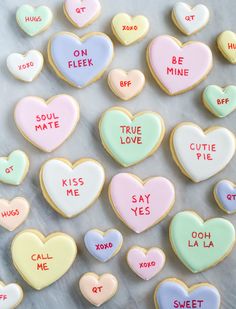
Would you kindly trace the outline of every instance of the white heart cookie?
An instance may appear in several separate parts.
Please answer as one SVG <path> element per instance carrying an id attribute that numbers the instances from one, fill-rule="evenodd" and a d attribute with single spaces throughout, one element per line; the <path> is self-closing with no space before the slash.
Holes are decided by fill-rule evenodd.
<path id="1" fill-rule="evenodd" d="M 3 309 L 11 309 L 15 308 L 22 302 L 23 296 L 23 292 L 21 287 L 17 284 L 13 283 L 6 285 L 2 282 L 0 280 L 0 308 Z"/>

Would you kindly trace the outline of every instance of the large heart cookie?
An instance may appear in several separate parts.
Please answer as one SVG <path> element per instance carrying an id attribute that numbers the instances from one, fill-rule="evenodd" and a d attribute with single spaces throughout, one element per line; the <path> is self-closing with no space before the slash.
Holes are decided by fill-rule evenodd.
<path id="1" fill-rule="evenodd" d="M 229 255 L 233 248 L 235 243 L 235 230 L 230 221 L 222 218 L 216 218 L 208 220 L 204 222 L 197 214 L 191 211 L 183 211 L 174 216 L 170 225 L 169 231 L 169 235 L 172 247 L 175 253 L 185 266 L 194 273 L 201 272 L 209 268 L 214 266 L 225 259 Z"/>
<path id="2" fill-rule="evenodd" d="M 42 167 L 40 171 L 40 183 L 43 194 L 45 198 L 52 207 L 52 208 L 65 217 L 70 218 L 79 214 L 93 203 L 100 195 L 105 179 L 104 169 L 100 163 L 91 159 L 82 159 L 72 164 L 68 161 L 64 159 L 50 159 Z"/>
<path id="3" fill-rule="evenodd" d="M 175 197 L 175 190 L 173 184 L 168 179 L 161 177 L 154 177 L 143 181 L 136 176 L 128 173 L 120 173 L 113 177 L 109 187 L 109 197 L 112 207 L 119 218 L 131 229 L 137 233 L 140 233 L 144 231 L 164 219 L 171 209 L 174 203 Z"/>
<path id="4" fill-rule="evenodd" d="M 73 238 L 66 234 L 57 232 L 45 237 L 37 230 L 24 230 L 15 236 L 12 242 L 11 249 L 14 266 L 26 282 L 31 286 L 37 290 L 40 290 L 48 286 L 63 276 L 68 271 L 75 259 L 77 252 L 77 247 Z"/>
<path id="5" fill-rule="evenodd" d="M 233 64 L 236 64 L 236 33 L 235 33 L 231 31 L 224 31 L 219 35 L 217 39 L 217 43 L 218 47 L 222 54 L 227 60 Z"/>
<path id="6" fill-rule="evenodd" d="M 11 309 L 15 308 L 22 302 L 23 298 L 23 291 L 21 287 L 17 284 L 13 283 L 6 285 L 2 282 L 0 280 L 0 308 L 3 309 Z"/>
<path id="7" fill-rule="evenodd" d="M 235 184 L 230 181 L 226 180 L 222 180 L 215 185 L 214 190 L 214 196 L 217 203 L 220 208 L 224 211 L 229 214 L 232 214 L 236 212 L 236 184 Z"/>
<path id="8" fill-rule="evenodd" d="M 79 106 L 75 99 L 68 95 L 58 95 L 45 102 L 42 98 L 36 97 L 26 97 L 19 101 L 16 106 L 14 116 L 16 124 L 18 128 L 25 138 L 38 148 L 44 151 L 49 152 L 53 151 L 57 148 L 71 135 L 75 128 L 75 127 L 79 120 Z"/>
<path id="9" fill-rule="evenodd" d="M 164 122 L 159 114 L 152 112 L 142 112 L 133 116 L 128 110 L 120 107 L 115 107 L 107 110 L 102 116 L 99 123 L 99 131 L 103 146 L 115 160 L 125 167 L 133 165 L 143 160 L 154 153 L 160 145 L 163 139 L 165 131 Z"/>
<path id="10" fill-rule="evenodd" d="M 147 52 L 147 59 L 149 67 L 153 76 L 162 89 L 169 95 L 176 95 L 190 90 L 199 84 L 203 80 L 206 78 L 211 69 L 213 64 L 212 53 L 209 47 L 203 43 L 199 42 L 188 42 L 183 44 L 175 38 L 167 35 L 163 35 L 155 38 L 149 45 Z"/>
<path id="11" fill-rule="evenodd" d="M 234 155 L 236 147 L 236 143 L 234 134 L 226 128 L 220 127 L 212 127 L 204 131 L 198 126 L 193 123 L 184 122 L 179 124 L 172 132 L 170 140 L 170 145 L 173 158 L 178 166 L 185 175 L 195 182 L 199 182 L 208 179 L 222 170 L 230 161 Z"/>
<path id="12" fill-rule="evenodd" d="M 77 37 L 75 34 L 67 32 L 62 32 L 53 36 L 48 45 L 48 56 L 51 66 L 59 77 L 73 86 L 80 88 L 87 86 L 101 77 L 111 62 L 113 57 L 113 44 L 109 37 L 102 33 L 91 33 L 81 38 Z"/>

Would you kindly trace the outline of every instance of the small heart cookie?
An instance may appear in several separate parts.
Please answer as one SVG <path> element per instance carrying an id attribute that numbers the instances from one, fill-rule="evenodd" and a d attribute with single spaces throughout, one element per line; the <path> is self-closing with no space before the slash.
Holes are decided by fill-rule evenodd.
<path id="1" fill-rule="evenodd" d="M 108 78 L 108 84 L 113 93 L 121 99 L 125 101 L 129 100 L 136 96 L 143 90 L 145 83 L 145 77 L 143 73 L 141 71 L 137 70 L 132 70 L 128 72 L 123 71 L 125 70 L 118 69 L 114 69 L 109 73 Z"/>
<path id="2" fill-rule="evenodd" d="M 236 33 L 235 33 L 231 31 L 223 31 L 217 38 L 217 44 L 219 49 L 222 54 L 227 60 L 233 64 L 236 64 Z"/>
<path id="3" fill-rule="evenodd" d="M 22 302 L 23 298 L 23 291 L 21 287 L 17 284 L 13 283 L 6 285 L 2 282 L 0 280 L 0 308 L 3 309 L 11 309 L 15 308 Z"/>
<path id="4" fill-rule="evenodd" d="M 214 196 L 217 203 L 220 208 L 227 213 L 230 214 L 236 213 L 236 184 L 235 184 L 230 181 L 226 180 L 222 180 L 215 185 L 214 190 Z"/>

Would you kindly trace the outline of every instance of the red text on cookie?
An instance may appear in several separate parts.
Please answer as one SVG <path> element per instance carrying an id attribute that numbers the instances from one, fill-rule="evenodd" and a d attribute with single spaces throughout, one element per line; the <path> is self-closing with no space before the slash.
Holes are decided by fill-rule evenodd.
<path id="1" fill-rule="evenodd" d="M 76 8 L 76 13 L 81 14 L 85 12 L 86 11 L 86 7 L 79 7 L 81 8 Z"/>
<path id="2" fill-rule="evenodd" d="M 88 50 L 86 49 L 82 50 L 74 50 L 73 54 L 74 60 L 69 60 L 68 63 L 68 67 L 69 69 L 73 69 L 83 67 L 88 67 L 93 66 L 93 62 L 92 58 L 89 58 L 88 55 Z"/>
<path id="3" fill-rule="evenodd" d="M 46 114 L 36 115 L 35 118 L 36 122 L 35 127 L 35 131 L 44 131 L 50 129 L 55 129 L 60 128 L 60 122 L 59 124 L 60 118 L 54 113 L 48 113 L 50 114 Z"/>
<path id="4" fill-rule="evenodd" d="M 14 210 L 13 210 L 1 212 L 1 217 L 4 218 L 18 216 L 20 212 L 18 211 L 20 210 L 16 209 Z"/>
<path id="5" fill-rule="evenodd" d="M 194 21 L 195 19 L 195 15 L 187 15 L 186 17 L 185 15 L 185 20 L 188 21 Z"/>
<path id="6" fill-rule="evenodd" d="M 195 300 L 190 300 L 184 301 L 174 300 L 173 304 L 173 308 L 190 308 L 190 309 L 194 308 L 198 309 L 199 308 L 203 308 L 204 302 L 204 300 L 199 300 L 193 299 Z"/>
<path id="7" fill-rule="evenodd" d="M 217 99 L 217 104 L 220 105 L 227 105 L 229 102 L 230 101 L 229 98 L 224 98 L 220 99 Z"/>
<path id="8" fill-rule="evenodd" d="M 230 43 L 229 41 L 228 45 L 228 49 L 231 50 L 236 50 L 236 43 Z"/>
<path id="9" fill-rule="evenodd" d="M 11 167 L 7 167 L 5 170 L 5 173 L 7 174 L 11 174 L 9 173 L 13 172 L 14 168 L 13 166 L 9 166 Z"/>
<path id="10" fill-rule="evenodd" d="M 46 261 L 51 260 L 54 258 L 48 254 L 42 254 L 36 253 L 31 256 L 31 260 L 35 262 L 36 265 L 36 269 L 40 271 L 48 271 L 49 269 L 48 262 L 43 262 Z"/>
<path id="11" fill-rule="evenodd" d="M 7 294 L 0 294 L 0 301 L 1 301 L 4 300 L 2 301 L 7 300 Z"/>
<path id="12" fill-rule="evenodd" d="M 21 65 L 18 65 L 18 69 L 19 71 L 24 70 L 30 68 L 34 66 L 34 64 L 32 61 Z"/>
<path id="13" fill-rule="evenodd" d="M 101 293 L 103 288 L 103 286 L 97 286 L 99 287 L 94 287 L 92 288 L 92 292 L 98 294 L 96 293 Z"/>
<path id="14" fill-rule="evenodd" d="M 142 128 L 141 126 L 137 126 L 121 125 L 120 127 L 121 131 L 120 142 L 122 144 L 142 144 Z"/>
<path id="15" fill-rule="evenodd" d="M 213 159 L 213 155 L 216 151 L 216 144 L 209 144 L 205 143 L 201 144 L 197 143 L 191 143 L 189 146 L 190 151 L 194 153 L 196 156 L 197 160 L 212 161 Z"/>
<path id="16" fill-rule="evenodd" d="M 142 268 L 148 268 L 155 267 L 156 266 L 156 262 L 155 261 L 152 261 L 148 262 L 143 262 L 139 263 L 139 267 Z"/>
<path id="17" fill-rule="evenodd" d="M 199 232 L 193 231 L 191 235 L 191 240 L 188 240 L 188 247 L 198 247 L 209 248 L 214 247 L 214 244 L 212 240 L 211 239 L 211 233 L 209 232 Z"/>
<path id="18" fill-rule="evenodd" d="M 96 245 L 96 250 L 104 250 L 109 249 L 113 247 L 113 245 L 110 241 L 109 243 L 101 244 L 96 244 L 95 247 Z"/>
<path id="19" fill-rule="evenodd" d="M 120 87 L 123 88 L 129 88 L 131 86 L 132 82 L 130 80 L 126 81 L 127 80 L 123 81 L 120 81 Z"/>
<path id="20" fill-rule="evenodd" d="M 26 16 L 25 18 L 25 22 L 41 22 L 42 20 L 43 19 L 39 16 Z"/>
<path id="21" fill-rule="evenodd" d="M 138 30 L 138 26 L 136 25 L 133 26 L 123 25 L 122 28 L 123 31 L 137 31 Z"/>
<path id="22" fill-rule="evenodd" d="M 171 66 L 167 67 L 166 74 L 168 75 L 185 76 L 189 76 L 189 70 L 188 68 L 184 68 L 182 67 L 184 64 L 184 57 L 180 56 L 182 57 L 173 56 L 171 59 Z"/>
<path id="23" fill-rule="evenodd" d="M 78 187 L 79 187 L 84 185 L 84 181 L 83 178 L 64 178 L 62 179 L 61 180 L 61 184 L 63 188 L 65 188 L 66 192 L 65 190 L 67 196 L 76 196 L 76 197 L 80 196 L 80 191 Z"/>
<path id="24" fill-rule="evenodd" d="M 151 212 L 150 209 L 149 205 L 150 201 L 150 194 L 143 194 L 138 195 L 132 195 L 131 200 L 131 210 L 135 217 L 136 216 L 149 216 Z"/>

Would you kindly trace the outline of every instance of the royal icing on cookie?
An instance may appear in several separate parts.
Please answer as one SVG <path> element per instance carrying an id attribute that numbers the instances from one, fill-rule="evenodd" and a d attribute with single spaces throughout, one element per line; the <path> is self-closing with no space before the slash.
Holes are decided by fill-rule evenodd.
<path id="1" fill-rule="evenodd" d="M 195 182 L 199 182 L 207 179 L 213 176 L 222 170 L 230 161 L 234 155 L 236 147 L 236 143 L 234 134 L 226 128 L 220 127 L 211 127 L 204 131 L 200 127 L 193 123 L 183 122 L 178 125 L 172 132 L 170 140 L 171 151 L 174 160 L 182 172 L 182 173 Z"/>
<path id="2" fill-rule="evenodd" d="M 42 70 L 44 62 L 43 56 L 42 55 L 39 51 L 35 50 L 30 50 L 24 55 L 17 53 L 13 53 L 8 56 L 7 61 L 7 65 L 8 69 L 14 77 L 25 82 L 31 82 L 38 77 L 38 76 Z"/>
<path id="3" fill-rule="evenodd" d="M 52 208 L 65 217 L 70 218 L 78 215 L 96 201 L 100 194 L 104 184 L 105 178 L 104 169 L 100 163 L 92 159 L 86 159 L 88 158 L 81 159 L 73 164 L 65 159 L 60 158 L 56 158 L 47 161 L 41 168 L 40 173 L 40 183 L 43 194 L 48 203 L 52 206 Z"/>
<path id="4" fill-rule="evenodd" d="M 37 147 L 46 152 L 52 152 L 62 144 L 73 132 L 79 120 L 79 105 L 73 97 L 63 94 L 51 98 L 47 101 L 41 98 L 32 96 L 21 99 L 16 106 L 14 116 L 17 127 L 24 137 Z"/>
<path id="5" fill-rule="evenodd" d="M 135 246 L 130 249 L 129 250 L 127 254 L 127 262 L 130 268 L 140 277 L 144 280 L 149 280 L 158 274 L 163 268 L 165 264 L 165 255 L 163 251 L 161 249 L 157 248 L 152 248 L 148 250 L 138 246 Z"/>
<path id="6" fill-rule="evenodd" d="M 3 309 L 13 309 L 15 308 L 22 302 L 23 298 L 23 291 L 21 287 L 17 284 L 13 283 L 6 285 L 2 282 L 0 280 L 0 308 Z"/>
<path id="7" fill-rule="evenodd" d="M 106 262 L 109 260 L 118 253 L 121 248 L 123 241 L 123 237 L 121 233 L 117 230 L 115 229 L 110 229 L 105 232 L 95 229 L 89 231 L 85 234 L 84 239 L 85 245 L 90 254 L 100 261 L 102 262 Z"/>
<path id="8" fill-rule="evenodd" d="M 203 80 L 206 78 L 211 69 L 213 64 L 212 57 L 212 53 L 209 47 L 203 43 L 191 41 L 183 44 L 175 38 L 167 35 L 163 35 L 155 38 L 149 45 L 147 51 L 147 61 L 152 74 L 159 86 L 169 95 L 176 95 L 190 90 L 199 84 Z"/>
<path id="9" fill-rule="evenodd" d="M 108 84 L 113 93 L 121 99 L 125 101 L 129 100 L 136 96 L 142 91 L 145 84 L 145 77 L 143 73 L 141 71 L 137 70 L 132 70 L 128 72 L 123 71 L 125 70 L 118 69 L 114 69 L 109 73 L 108 78 Z"/>
<path id="10" fill-rule="evenodd" d="M 29 161 L 27 156 L 23 151 L 19 150 L 14 150 L 16 151 L 11 152 L 9 156 L 7 157 L 0 157 L 0 182 L 13 185 L 19 185 L 22 183 L 28 172 L 29 166 Z"/>
<path id="11" fill-rule="evenodd" d="M 236 86 L 231 85 L 224 88 L 215 85 L 211 85 L 207 87 L 206 87 L 203 93 L 202 99 L 205 106 L 211 113 L 220 118 L 225 117 L 231 113 L 236 109 Z"/>
<path id="12" fill-rule="evenodd" d="M 77 247 L 73 238 L 66 234 L 57 232 L 44 237 L 38 230 L 24 230 L 15 236 L 12 242 L 11 249 L 13 262 L 15 267 L 25 281 L 32 287 L 37 290 L 40 290 L 52 284 L 60 278 L 69 270 L 75 259 L 77 252 Z"/>
<path id="13" fill-rule="evenodd" d="M 48 54 L 49 62 L 56 73 L 61 79 L 78 88 L 82 88 L 92 83 L 101 77 L 111 62 L 113 57 L 113 43 L 107 35 L 97 32 L 88 34 L 81 38 L 77 37 L 75 34 L 67 32 L 62 32 L 53 36 L 48 45 Z"/>
<path id="14" fill-rule="evenodd" d="M 217 203 L 220 208 L 224 211 L 229 214 L 232 214 L 236 212 L 236 185 L 230 181 L 226 180 L 222 180 L 215 185 L 214 190 L 214 196 Z"/>
<path id="15" fill-rule="evenodd" d="M 80 279 L 79 284 L 80 290 L 82 294 L 89 302 L 95 306 L 99 307 L 100 306 L 109 300 L 116 294 L 118 287 L 118 282 L 116 278 L 116 277 L 111 274 L 107 273 L 100 276 L 94 273 L 85 273 Z"/>
<path id="16" fill-rule="evenodd" d="M 140 15 L 132 17 L 129 15 L 125 13 L 122 13 L 115 15 L 112 21 L 112 30 L 114 34 L 120 43 L 127 46 L 132 44 L 135 42 L 139 41 L 143 38 L 145 37 L 149 30 L 149 23 L 148 19 L 144 16 Z"/>
<path id="17" fill-rule="evenodd" d="M 97 19 L 100 14 L 101 10 L 101 5 L 99 1 L 100 0 L 64 0 L 64 12 L 69 21 L 76 27 L 78 28 L 82 28 L 87 26 L 91 24 Z"/>
<path id="18" fill-rule="evenodd" d="M 175 278 L 169 278 L 162 281 L 157 287 L 154 294 L 154 301 L 157 309 L 174 309 L 178 308 L 203 309 L 220 309 L 221 298 L 219 293 L 217 289 L 213 286 L 207 283 L 203 283 L 197 284 L 191 287 L 187 287 L 185 283 Z"/>
<path id="19" fill-rule="evenodd" d="M 102 143 L 107 152 L 119 163 L 123 166 L 127 167 L 138 163 L 154 153 L 159 147 L 164 137 L 165 129 L 163 120 L 159 114 L 154 112 L 142 112 L 133 116 L 128 110 L 120 107 L 115 107 L 107 110 L 102 116 L 99 123 L 99 130 Z"/>
<path id="20" fill-rule="evenodd" d="M 224 31 L 218 36 L 217 40 L 217 44 L 219 49 L 222 54 L 227 60 L 233 64 L 235 64 L 236 62 L 236 35 L 234 32 L 230 31 Z"/>
<path id="21" fill-rule="evenodd" d="M 154 177 L 143 181 L 136 176 L 128 173 L 121 173 L 114 176 L 111 181 L 109 188 L 109 198 L 113 209 L 119 218 L 131 229 L 136 233 L 140 233 L 156 224 L 165 218 L 172 208 L 175 198 L 175 190 L 173 184 L 168 179 L 161 177 Z"/>
<path id="22" fill-rule="evenodd" d="M 48 28 L 51 24 L 52 23 L 53 15 L 50 9 L 46 6 L 40 6 L 36 8 L 35 8 L 30 5 L 21 5 L 23 6 L 19 7 L 16 13 L 16 19 L 19 26 L 24 32 L 30 36 L 34 36 L 48 29 Z"/>
<path id="23" fill-rule="evenodd" d="M 175 215 L 170 224 L 169 235 L 172 247 L 177 256 L 186 267 L 194 273 L 201 272 L 209 268 L 214 266 L 225 259 L 229 255 L 233 248 L 235 243 L 235 230 L 230 221 L 222 218 L 216 218 L 210 219 L 204 222 L 195 212 L 189 211 L 184 211 Z"/>
<path id="24" fill-rule="evenodd" d="M 201 4 L 195 5 L 197 6 L 192 7 L 187 4 L 183 2 L 177 2 L 174 6 L 174 7 L 172 11 L 172 19 L 175 24 L 179 29 L 182 32 L 187 35 L 191 35 L 199 31 L 206 26 L 207 22 L 208 24 L 210 14 L 208 9 L 205 5 Z"/>

